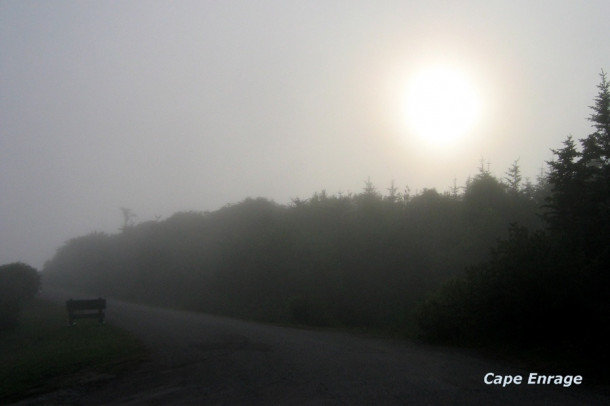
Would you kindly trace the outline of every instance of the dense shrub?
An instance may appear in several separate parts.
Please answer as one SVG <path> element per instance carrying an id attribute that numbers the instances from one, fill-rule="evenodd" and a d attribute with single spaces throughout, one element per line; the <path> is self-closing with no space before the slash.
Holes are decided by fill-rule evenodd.
<path id="1" fill-rule="evenodd" d="M 40 276 L 37 270 L 26 264 L 17 262 L 0 266 L 0 331 L 15 327 L 18 323 L 20 309 L 23 302 L 33 297 L 38 291 L 40 287 Z"/>

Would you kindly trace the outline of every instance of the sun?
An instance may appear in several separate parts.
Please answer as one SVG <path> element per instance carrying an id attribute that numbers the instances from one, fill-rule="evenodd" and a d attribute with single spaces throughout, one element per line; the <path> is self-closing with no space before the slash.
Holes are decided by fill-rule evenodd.
<path id="1" fill-rule="evenodd" d="M 473 129 L 479 119 L 481 108 L 479 98 L 473 86 L 466 77 L 457 70 L 449 67 L 438 66 L 423 70 L 412 78 L 407 88 L 404 114 L 408 126 L 412 132 L 426 141 L 436 145 L 454 144 L 466 134 Z"/>

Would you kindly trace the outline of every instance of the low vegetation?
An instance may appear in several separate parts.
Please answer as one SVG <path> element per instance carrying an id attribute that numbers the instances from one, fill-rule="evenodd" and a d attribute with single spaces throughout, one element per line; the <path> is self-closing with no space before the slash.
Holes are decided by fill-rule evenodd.
<path id="1" fill-rule="evenodd" d="M 90 376 L 109 376 L 117 374 L 145 355 L 144 349 L 136 339 L 109 325 L 99 325 L 95 320 L 83 320 L 76 326 L 68 327 L 64 308 L 41 300 L 32 300 L 23 306 L 20 326 L 0 334 L 0 404 L 4 404 L 37 394 L 79 383 L 79 378 L 84 371 Z"/>
<path id="2" fill-rule="evenodd" d="M 21 309 L 24 303 L 32 298 L 38 291 L 40 287 L 40 276 L 37 270 L 26 264 L 22 263 L 13 263 L 0 266 L 0 333 L 17 327 Z"/>

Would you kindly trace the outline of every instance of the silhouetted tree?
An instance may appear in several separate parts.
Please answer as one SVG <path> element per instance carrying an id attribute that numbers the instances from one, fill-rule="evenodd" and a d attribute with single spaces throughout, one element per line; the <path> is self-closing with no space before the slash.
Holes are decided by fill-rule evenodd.
<path id="1" fill-rule="evenodd" d="M 40 276 L 37 270 L 26 264 L 18 262 L 0 266 L 0 331 L 15 327 L 18 323 L 20 309 L 23 303 L 34 296 L 38 291 L 40 287 Z"/>
<path id="2" fill-rule="evenodd" d="M 506 174 L 505 180 L 509 189 L 513 193 L 518 193 L 520 190 L 522 178 L 519 163 L 519 159 L 517 159 L 508 170 Z"/>
<path id="3" fill-rule="evenodd" d="M 595 104 L 591 108 L 593 111 L 589 119 L 593 124 L 597 131 L 593 134 L 597 135 L 596 139 L 599 148 L 604 155 L 601 157 L 607 160 L 610 152 L 608 149 L 610 145 L 610 83 L 607 78 L 607 74 L 602 70 L 600 75 L 601 81 L 598 86 L 599 92 L 595 99 Z"/>
<path id="4" fill-rule="evenodd" d="M 598 86 L 599 91 L 594 104 L 591 108 L 593 112 L 589 118 L 596 131 L 581 141 L 582 147 L 582 153 L 581 164 L 583 173 L 582 177 L 584 185 L 582 192 L 583 196 L 583 224 L 587 237 L 585 243 L 589 245 L 588 249 L 594 251 L 604 246 L 610 238 L 610 179 L 610 84 L 607 79 L 607 74 L 603 70 L 600 75 L 602 80 Z"/>
<path id="5" fill-rule="evenodd" d="M 485 223 L 494 224 L 503 217 L 505 211 L 507 194 L 505 185 L 496 178 L 488 171 L 483 167 L 481 167 L 478 174 L 467 183 L 463 198 L 467 213 L 473 220 Z M 507 223 L 501 226 L 506 227 Z"/>
<path id="6" fill-rule="evenodd" d="M 571 135 L 563 142 L 564 147 L 556 150 L 552 150 L 556 157 L 553 161 L 547 162 L 549 166 L 548 181 L 551 186 L 551 194 L 547 200 L 546 208 L 548 208 L 547 216 L 547 220 L 551 228 L 564 231 L 574 235 L 576 237 L 581 237 L 581 233 L 577 229 L 579 215 L 582 205 L 581 199 L 583 190 L 582 165 L 579 161 L 581 154 L 576 148 L 576 145 Z"/>
<path id="7" fill-rule="evenodd" d="M 385 199 L 391 203 L 396 203 L 399 197 L 398 190 L 395 185 L 393 180 L 392 179 L 390 186 L 387 190 L 388 190 L 388 195 Z"/>
<path id="8" fill-rule="evenodd" d="M 137 216 L 133 212 L 130 208 L 120 207 L 123 218 L 123 225 L 121 229 L 122 230 L 124 230 L 134 225 L 134 221 Z"/>
<path id="9" fill-rule="evenodd" d="M 453 180 L 453 185 L 452 185 L 450 190 L 450 194 L 452 198 L 457 199 L 459 196 L 459 188 L 457 185 L 457 180 L 455 177 Z"/>

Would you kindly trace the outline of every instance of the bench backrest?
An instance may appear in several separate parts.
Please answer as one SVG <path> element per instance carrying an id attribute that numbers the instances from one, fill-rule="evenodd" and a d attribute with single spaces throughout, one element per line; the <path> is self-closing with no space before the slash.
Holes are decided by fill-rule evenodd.
<path id="1" fill-rule="evenodd" d="M 102 310 L 106 308 L 106 300 L 102 298 L 86 300 L 75 300 L 71 299 L 66 302 L 67 310 Z"/>
<path id="2" fill-rule="evenodd" d="M 105 316 L 104 311 L 106 308 L 106 299 L 98 298 L 99 299 L 81 300 L 75 300 L 71 299 L 65 302 L 68 313 L 68 319 L 69 325 L 74 325 L 76 319 L 91 318 L 96 318 L 100 324 L 103 324 Z"/>

